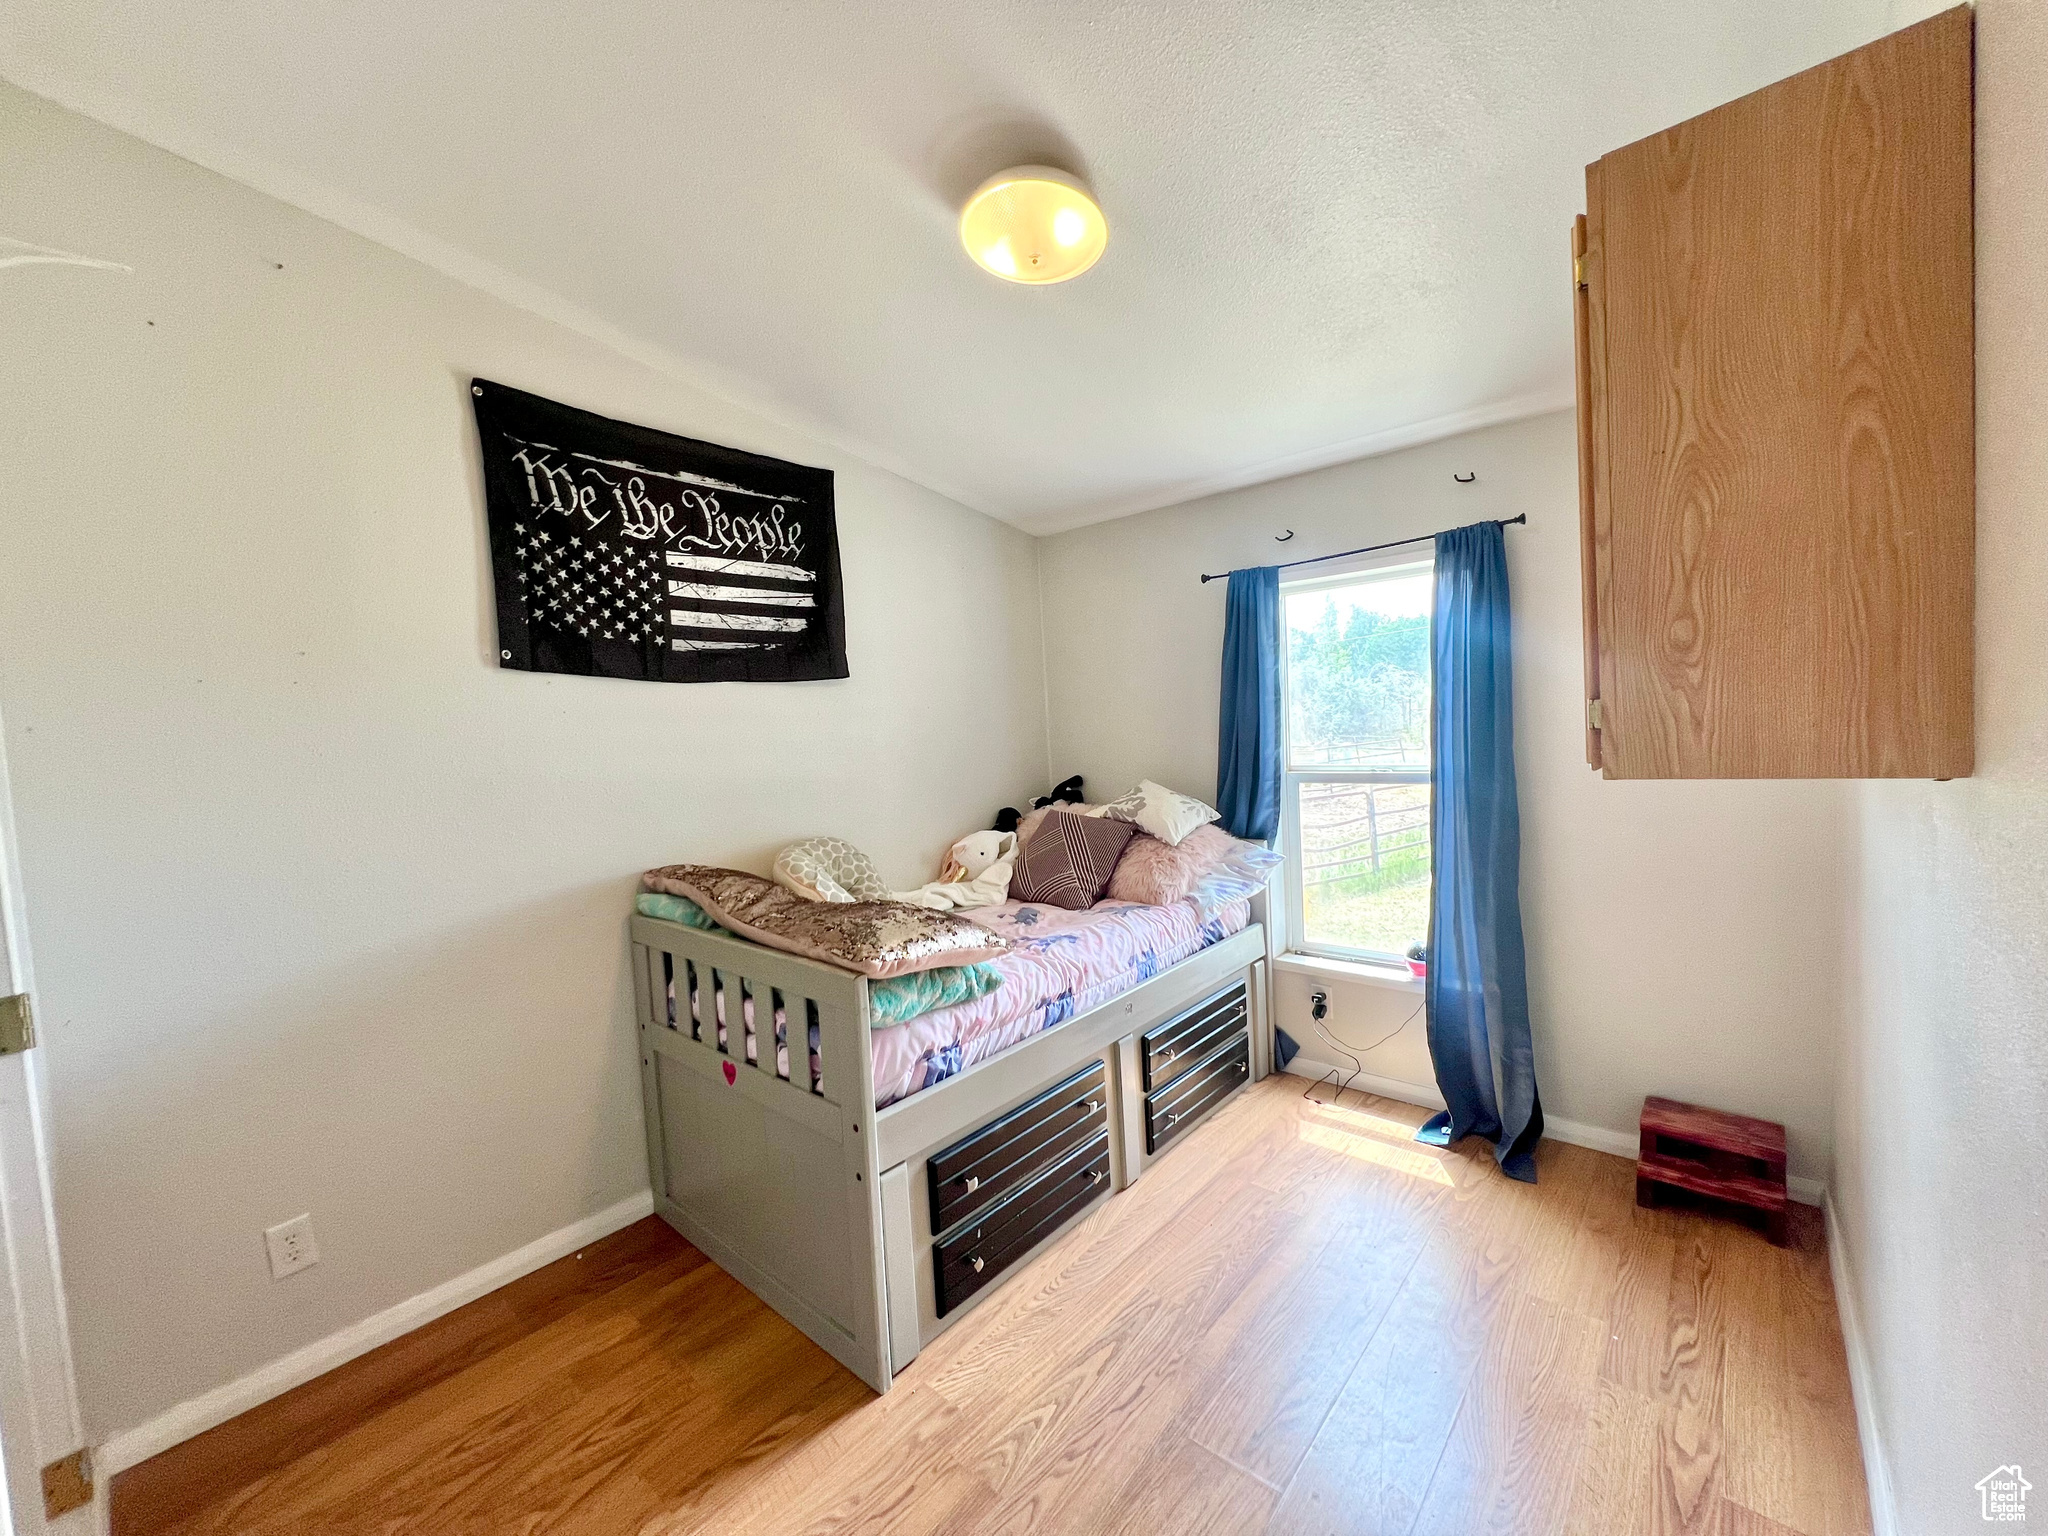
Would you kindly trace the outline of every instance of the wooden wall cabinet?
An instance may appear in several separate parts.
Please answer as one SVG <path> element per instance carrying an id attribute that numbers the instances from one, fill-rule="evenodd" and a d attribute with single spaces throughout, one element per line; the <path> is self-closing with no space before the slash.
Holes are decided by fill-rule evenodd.
<path id="1" fill-rule="evenodd" d="M 1611 778 L 1959 777 L 1971 773 L 1974 563 L 1972 11 L 1958 8 L 1606 156 L 1587 168 L 1587 211 L 1573 230 L 1589 761 Z"/>

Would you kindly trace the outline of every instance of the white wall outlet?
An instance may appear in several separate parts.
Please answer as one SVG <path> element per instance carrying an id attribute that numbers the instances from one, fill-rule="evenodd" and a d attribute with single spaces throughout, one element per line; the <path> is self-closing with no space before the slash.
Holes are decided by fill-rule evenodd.
<path id="1" fill-rule="evenodd" d="M 318 1263 L 319 1251 L 313 1230 L 310 1214 L 303 1214 L 265 1230 L 264 1235 L 273 1280 L 279 1280 Z"/>

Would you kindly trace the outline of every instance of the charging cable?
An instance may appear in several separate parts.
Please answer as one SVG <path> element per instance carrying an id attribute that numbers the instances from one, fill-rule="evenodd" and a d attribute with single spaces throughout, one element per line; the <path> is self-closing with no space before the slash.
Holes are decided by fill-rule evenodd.
<path id="1" fill-rule="evenodd" d="M 1426 996 L 1395 1029 L 1369 1045 L 1362 1047 L 1349 1047 L 1335 1037 L 1326 1025 L 1329 1010 L 1327 991 L 1318 987 L 1311 994 L 1311 1020 L 1316 1033 L 1339 1055 L 1349 1059 L 1353 1065 L 1352 1071 L 1343 1077 L 1330 1100 L 1313 1100 L 1314 1089 L 1339 1077 L 1339 1070 L 1334 1068 L 1320 1076 L 1304 1090 L 1303 1097 L 1314 1101 L 1335 1104 L 1363 1071 L 1362 1056 L 1385 1045 L 1405 1030 L 1424 1009 Z"/>

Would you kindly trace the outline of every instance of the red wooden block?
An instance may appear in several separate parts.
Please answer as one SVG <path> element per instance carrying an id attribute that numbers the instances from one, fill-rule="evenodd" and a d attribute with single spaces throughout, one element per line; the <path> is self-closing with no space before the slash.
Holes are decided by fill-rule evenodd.
<path id="1" fill-rule="evenodd" d="M 1766 1235 L 1781 1246 L 1788 1240 L 1785 1129 L 1776 1123 L 1651 1096 L 1645 1099 L 1641 1117 L 1636 1202 L 1645 1207 L 1656 1205 L 1660 1186 L 1681 1189 L 1702 1197 L 1732 1204 L 1762 1214 Z"/>

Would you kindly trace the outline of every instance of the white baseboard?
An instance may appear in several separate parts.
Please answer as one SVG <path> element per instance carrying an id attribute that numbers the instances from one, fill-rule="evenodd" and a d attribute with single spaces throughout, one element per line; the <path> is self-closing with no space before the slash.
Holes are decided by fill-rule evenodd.
<path id="1" fill-rule="evenodd" d="M 1893 1486 L 1878 1420 L 1868 1349 L 1853 1286 L 1848 1255 L 1832 1200 L 1822 1202 L 1830 1270 L 1847 1360 L 1858 1433 L 1865 1468 L 1871 1511 L 1873 1536 L 1900 1536 Z"/>
<path id="2" fill-rule="evenodd" d="M 1438 1110 L 1447 1106 L 1435 1087 L 1361 1073 L 1353 1077 L 1348 1068 L 1341 1068 L 1298 1054 L 1285 1070 L 1290 1073 L 1311 1078 L 1336 1074 L 1336 1080 L 1389 1099 Z M 1634 1160 L 1639 1152 L 1639 1138 L 1636 1130 L 1619 1131 L 1558 1118 L 1545 1112 L 1544 1134 L 1553 1139 Z M 1790 1199 L 1811 1206 L 1823 1206 L 1825 1187 L 1820 1180 L 1789 1175 L 1787 1185 Z"/>
<path id="3" fill-rule="evenodd" d="M 1442 1111 L 1447 1106 L 1433 1085 L 1423 1085 L 1340 1067 L 1311 1058 L 1304 1053 L 1298 1053 L 1283 1070 L 1289 1074 L 1309 1078 L 1334 1077 L 1336 1083 L 1397 1101 Z"/>
<path id="4" fill-rule="evenodd" d="M 644 1190 L 612 1206 L 295 1351 L 240 1378 L 180 1404 L 146 1422 L 115 1434 L 92 1452 L 95 1492 L 102 1501 L 112 1476 L 247 1411 L 653 1213 L 652 1191 Z"/>

